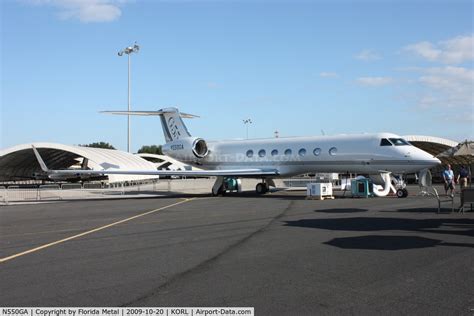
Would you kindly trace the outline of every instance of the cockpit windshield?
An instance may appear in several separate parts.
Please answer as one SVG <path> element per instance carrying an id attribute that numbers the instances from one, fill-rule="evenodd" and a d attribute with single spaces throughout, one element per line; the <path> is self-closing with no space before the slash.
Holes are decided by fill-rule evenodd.
<path id="1" fill-rule="evenodd" d="M 396 146 L 402 146 L 409 145 L 411 144 L 407 141 L 401 138 L 391 138 L 389 139 L 391 143 L 392 143 Z"/>
<path id="2" fill-rule="evenodd" d="M 382 140 L 381 138 L 380 146 L 400 146 L 411 145 L 409 142 L 401 138 L 388 138 L 390 139 L 383 138 Z"/>

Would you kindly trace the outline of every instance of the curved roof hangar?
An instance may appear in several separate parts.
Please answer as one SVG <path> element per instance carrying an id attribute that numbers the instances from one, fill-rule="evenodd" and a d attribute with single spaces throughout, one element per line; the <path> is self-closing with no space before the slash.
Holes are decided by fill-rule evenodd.
<path id="1" fill-rule="evenodd" d="M 99 170 L 111 168 L 115 169 L 136 170 L 152 170 L 156 169 L 154 164 L 138 156 L 118 150 L 65 145 L 56 143 L 44 143 L 40 142 L 36 143 L 23 144 L 0 150 L 0 181 L 6 181 L 30 179 L 34 178 L 34 174 L 41 174 L 42 172 L 32 149 L 33 144 L 38 150 L 49 169 L 66 169 L 79 164 L 87 158 L 87 165 L 88 169 Z M 114 182 L 138 180 L 157 178 L 157 176 L 129 175 L 108 175 L 109 182 Z"/>

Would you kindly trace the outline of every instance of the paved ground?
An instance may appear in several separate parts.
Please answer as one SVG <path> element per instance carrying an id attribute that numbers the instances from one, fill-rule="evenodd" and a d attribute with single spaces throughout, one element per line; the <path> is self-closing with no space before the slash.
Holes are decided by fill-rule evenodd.
<path id="1" fill-rule="evenodd" d="M 205 195 L 126 200 L 63 202 L 49 204 L 5 206 L 0 208 L 0 259 L 0 306 L 254 306 L 257 315 L 372 314 L 474 315 L 474 213 L 436 213 L 436 200 L 412 196 L 406 198 L 342 199 L 319 201 L 306 201 L 300 192 L 281 193 L 259 197 L 249 194 L 212 198 Z M 22 255 L 21 253 L 43 245 L 47 246 Z"/>

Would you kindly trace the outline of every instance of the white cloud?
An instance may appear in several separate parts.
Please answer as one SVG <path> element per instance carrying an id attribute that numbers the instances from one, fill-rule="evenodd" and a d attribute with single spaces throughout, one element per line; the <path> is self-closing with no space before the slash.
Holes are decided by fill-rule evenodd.
<path id="1" fill-rule="evenodd" d="M 393 82 L 393 79 L 390 77 L 360 77 L 356 79 L 356 82 L 364 86 L 381 86 L 389 84 Z"/>
<path id="2" fill-rule="evenodd" d="M 463 113 L 455 115 L 449 120 L 451 120 L 455 122 L 460 123 L 474 124 L 474 112 Z M 466 138 L 465 136 L 464 134 L 464 138 Z M 472 129 L 470 130 L 473 132 L 472 130 Z"/>
<path id="3" fill-rule="evenodd" d="M 220 88 L 220 85 L 218 83 L 214 82 L 209 82 L 205 85 L 210 89 L 215 89 Z"/>
<path id="4" fill-rule="evenodd" d="M 440 68 L 428 68 L 423 71 L 424 75 L 419 78 L 420 82 L 421 82 L 435 89 L 457 92 L 467 91 L 471 92 L 472 88 L 474 84 L 474 71 L 470 69 L 459 67 L 448 66 Z"/>
<path id="5" fill-rule="evenodd" d="M 320 77 L 327 78 L 337 78 L 338 76 L 338 74 L 334 72 L 320 72 Z"/>
<path id="6" fill-rule="evenodd" d="M 353 56 L 357 59 L 365 61 L 373 61 L 381 59 L 381 56 L 377 53 L 371 50 L 370 50 L 367 49 L 360 52 L 357 55 Z"/>
<path id="7" fill-rule="evenodd" d="M 432 67 L 426 68 L 414 67 L 402 70 L 417 73 L 416 80 L 410 80 L 410 86 L 415 88 L 415 94 L 401 96 L 401 99 L 411 104 L 415 104 L 420 109 L 429 109 L 438 110 L 447 109 L 443 112 L 449 117 L 453 116 L 447 112 L 454 108 L 458 109 L 468 116 L 474 114 L 474 94 L 473 90 L 474 84 L 474 70 L 469 68 L 450 66 L 445 66 L 441 67 Z"/>
<path id="8" fill-rule="evenodd" d="M 122 13 L 119 5 L 123 4 L 126 0 L 30 0 L 29 2 L 36 5 L 46 5 L 54 7 L 58 9 L 58 15 L 60 19 L 77 19 L 83 23 L 98 22 L 109 22 L 118 19 Z"/>
<path id="9" fill-rule="evenodd" d="M 448 40 L 438 42 L 437 45 L 426 41 L 420 42 L 406 46 L 404 50 L 410 53 L 412 53 L 429 61 L 434 62 L 439 62 L 447 64 L 458 64 L 467 61 L 474 60 L 474 35 L 470 35 L 468 36 L 458 36 Z"/>
<path id="10" fill-rule="evenodd" d="M 437 100 L 434 96 L 427 94 L 429 95 L 425 95 L 419 96 L 417 102 L 419 107 L 423 109 L 426 109 L 431 107 L 436 104 Z"/>
<path id="11" fill-rule="evenodd" d="M 421 75 L 418 80 L 431 96 L 432 100 L 428 105 L 433 106 L 456 107 L 468 107 L 472 110 L 474 106 L 474 96 L 473 92 L 474 82 L 474 70 L 461 67 L 445 66 L 447 67 L 438 67 L 423 69 Z M 419 105 L 424 107 L 428 106 L 420 98 Z"/>

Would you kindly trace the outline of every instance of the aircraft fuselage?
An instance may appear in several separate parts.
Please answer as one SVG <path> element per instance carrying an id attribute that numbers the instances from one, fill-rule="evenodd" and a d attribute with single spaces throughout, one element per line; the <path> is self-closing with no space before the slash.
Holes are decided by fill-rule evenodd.
<path id="1" fill-rule="evenodd" d="M 321 172 L 376 174 L 382 172 L 391 172 L 397 174 L 416 172 L 422 169 L 431 167 L 439 163 L 438 159 L 427 153 L 409 144 L 400 142 L 404 139 L 394 134 L 381 133 L 373 134 L 278 138 L 207 142 L 208 152 L 204 158 L 198 158 L 193 155 L 183 154 L 187 144 L 180 145 L 180 140 L 173 141 L 170 145 L 164 147 L 166 154 L 185 163 L 211 170 L 249 168 L 272 169 L 278 170 L 280 176 L 289 176 L 306 173 Z M 388 139 L 382 146 L 382 139 Z M 400 139 L 399 143 L 394 143 Z"/>

